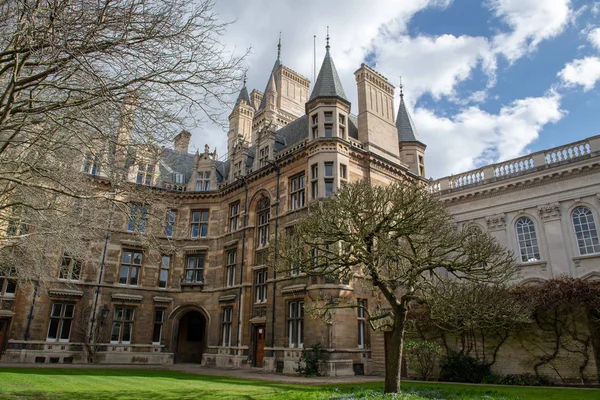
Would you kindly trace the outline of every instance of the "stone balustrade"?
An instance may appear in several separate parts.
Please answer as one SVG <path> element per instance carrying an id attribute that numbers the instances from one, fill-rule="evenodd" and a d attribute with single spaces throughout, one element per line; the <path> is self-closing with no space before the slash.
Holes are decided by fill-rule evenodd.
<path id="1" fill-rule="evenodd" d="M 429 188 L 430 193 L 440 193 L 449 190 L 453 191 L 493 182 L 499 180 L 530 173 L 546 168 L 550 168 L 574 161 L 586 156 L 600 156 L 600 134 L 586 139 L 546 150 L 539 151 L 525 156 L 489 165 L 476 169 L 430 181 Z"/>

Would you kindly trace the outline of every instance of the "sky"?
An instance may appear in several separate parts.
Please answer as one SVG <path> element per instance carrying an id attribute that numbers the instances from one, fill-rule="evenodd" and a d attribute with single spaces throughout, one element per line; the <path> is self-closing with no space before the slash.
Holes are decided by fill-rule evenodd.
<path id="1" fill-rule="evenodd" d="M 243 64 L 247 70 L 248 88 L 263 91 L 276 56 L 279 32 L 282 38 L 281 63 L 313 81 L 313 35 L 317 36 L 317 71 L 325 53 L 325 35 L 329 25 L 331 53 L 354 113 L 358 111 L 354 72 L 363 62 L 376 69 L 397 87 L 395 101 L 397 108 L 399 97 L 398 85 L 401 76 L 405 99 L 421 141 L 427 145 L 425 156 L 428 177 L 438 178 L 586 138 L 600 133 L 600 1 L 579 0 L 319 0 L 218 0 L 214 8 L 222 21 L 234 21 L 221 39 L 230 51 L 240 54 L 250 47 L 250 53 Z M 226 129 L 206 123 L 192 130 L 192 149 L 203 149 L 206 142 L 223 156 L 226 148 Z"/>

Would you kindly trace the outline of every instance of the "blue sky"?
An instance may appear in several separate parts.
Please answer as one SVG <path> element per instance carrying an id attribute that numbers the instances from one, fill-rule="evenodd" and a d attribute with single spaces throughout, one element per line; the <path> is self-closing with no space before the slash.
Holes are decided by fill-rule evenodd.
<path id="1" fill-rule="evenodd" d="M 600 2 L 577 0 L 374 0 L 287 1 L 246 0 L 218 1 L 215 9 L 223 20 L 234 20 L 223 40 L 228 47 L 238 52 L 251 47 L 251 53 L 245 61 L 248 71 L 248 87 L 263 90 L 276 54 L 276 43 L 280 30 L 283 38 L 282 63 L 312 80 L 313 35 L 317 35 L 317 65 L 323 60 L 325 28 L 330 25 L 332 54 L 345 89 L 356 113 L 356 89 L 353 72 L 365 61 L 396 85 L 402 75 L 405 97 L 420 137 L 428 146 L 426 153 L 427 175 L 437 178 L 599 134 L 600 40 Z M 201 149 L 206 142 L 223 150 L 226 146 L 226 132 L 218 127 L 206 124 L 193 130 L 192 144 Z"/>

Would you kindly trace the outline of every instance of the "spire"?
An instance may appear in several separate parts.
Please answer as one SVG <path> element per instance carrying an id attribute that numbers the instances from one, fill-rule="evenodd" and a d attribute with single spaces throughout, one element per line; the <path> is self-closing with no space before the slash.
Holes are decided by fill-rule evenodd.
<path id="1" fill-rule="evenodd" d="M 330 54 L 329 35 L 329 31 L 326 38 L 326 53 L 320 70 L 316 80 L 315 85 L 308 101 L 321 97 L 336 97 L 350 103 L 346 96 L 341 82 L 333 61 Z"/>
<path id="2" fill-rule="evenodd" d="M 400 102 L 397 115 L 396 122 L 396 127 L 398 131 L 398 138 L 400 142 L 420 142 L 419 137 L 415 128 L 412 120 L 406 108 L 403 95 L 403 86 L 400 82 Z"/>
<path id="3" fill-rule="evenodd" d="M 269 89 L 271 85 L 271 80 L 273 80 L 273 88 L 276 93 L 277 89 L 277 82 L 275 78 L 277 72 L 281 66 L 280 58 L 281 42 L 281 36 L 277 45 L 278 49 L 278 54 L 269 78 L 267 85 L 265 89 L 264 94 L 258 109 L 259 111 L 265 108 L 266 104 L 266 94 Z"/>
<path id="4" fill-rule="evenodd" d="M 236 101 L 236 105 L 242 100 L 246 101 L 247 105 L 252 106 L 252 104 L 247 90 L 246 83 L 246 73 L 244 73 L 243 80 L 243 87 L 240 92 Z"/>

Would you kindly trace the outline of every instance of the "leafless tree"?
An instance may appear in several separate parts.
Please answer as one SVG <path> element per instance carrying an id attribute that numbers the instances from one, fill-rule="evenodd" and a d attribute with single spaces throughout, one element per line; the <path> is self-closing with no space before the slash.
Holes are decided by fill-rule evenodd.
<path id="1" fill-rule="evenodd" d="M 384 186 L 372 186 L 365 181 L 345 185 L 332 197 L 312 205 L 306 217 L 297 224 L 291 234 L 282 236 L 272 257 L 274 267 L 280 272 L 296 268 L 309 275 L 367 282 L 382 301 L 378 304 L 372 304 L 364 311 L 373 329 L 383 330 L 386 344 L 386 361 L 385 392 L 400 392 L 400 369 L 408 309 L 416 302 L 426 301 L 445 282 L 476 282 L 495 284 L 509 280 L 515 272 L 515 263 L 512 253 L 500 245 L 488 234 L 469 229 L 459 229 L 449 216 L 444 206 L 416 183 L 403 182 Z M 363 307 L 358 304 L 344 303 L 339 299 L 326 299 L 319 307 L 324 310 L 337 307 Z"/>
<path id="2" fill-rule="evenodd" d="M 48 250 L 64 251 L 83 257 L 90 249 L 89 243 L 103 239 L 112 214 L 129 212 L 129 203 L 133 201 L 151 203 L 162 195 L 126 182 L 128 169 L 142 153 L 146 159 L 157 160 L 161 150 L 182 127 L 208 120 L 219 121 L 229 94 L 234 92 L 239 81 L 241 57 L 232 54 L 219 41 L 226 27 L 213 12 L 213 0 L 188 1 L 184 0 L 0 0 L 0 230 L 7 234 L 0 234 L 0 266 L 20 265 L 15 274 L 28 279 L 42 280 L 47 269 Z M 146 217 L 164 218 L 155 207 Z"/>

